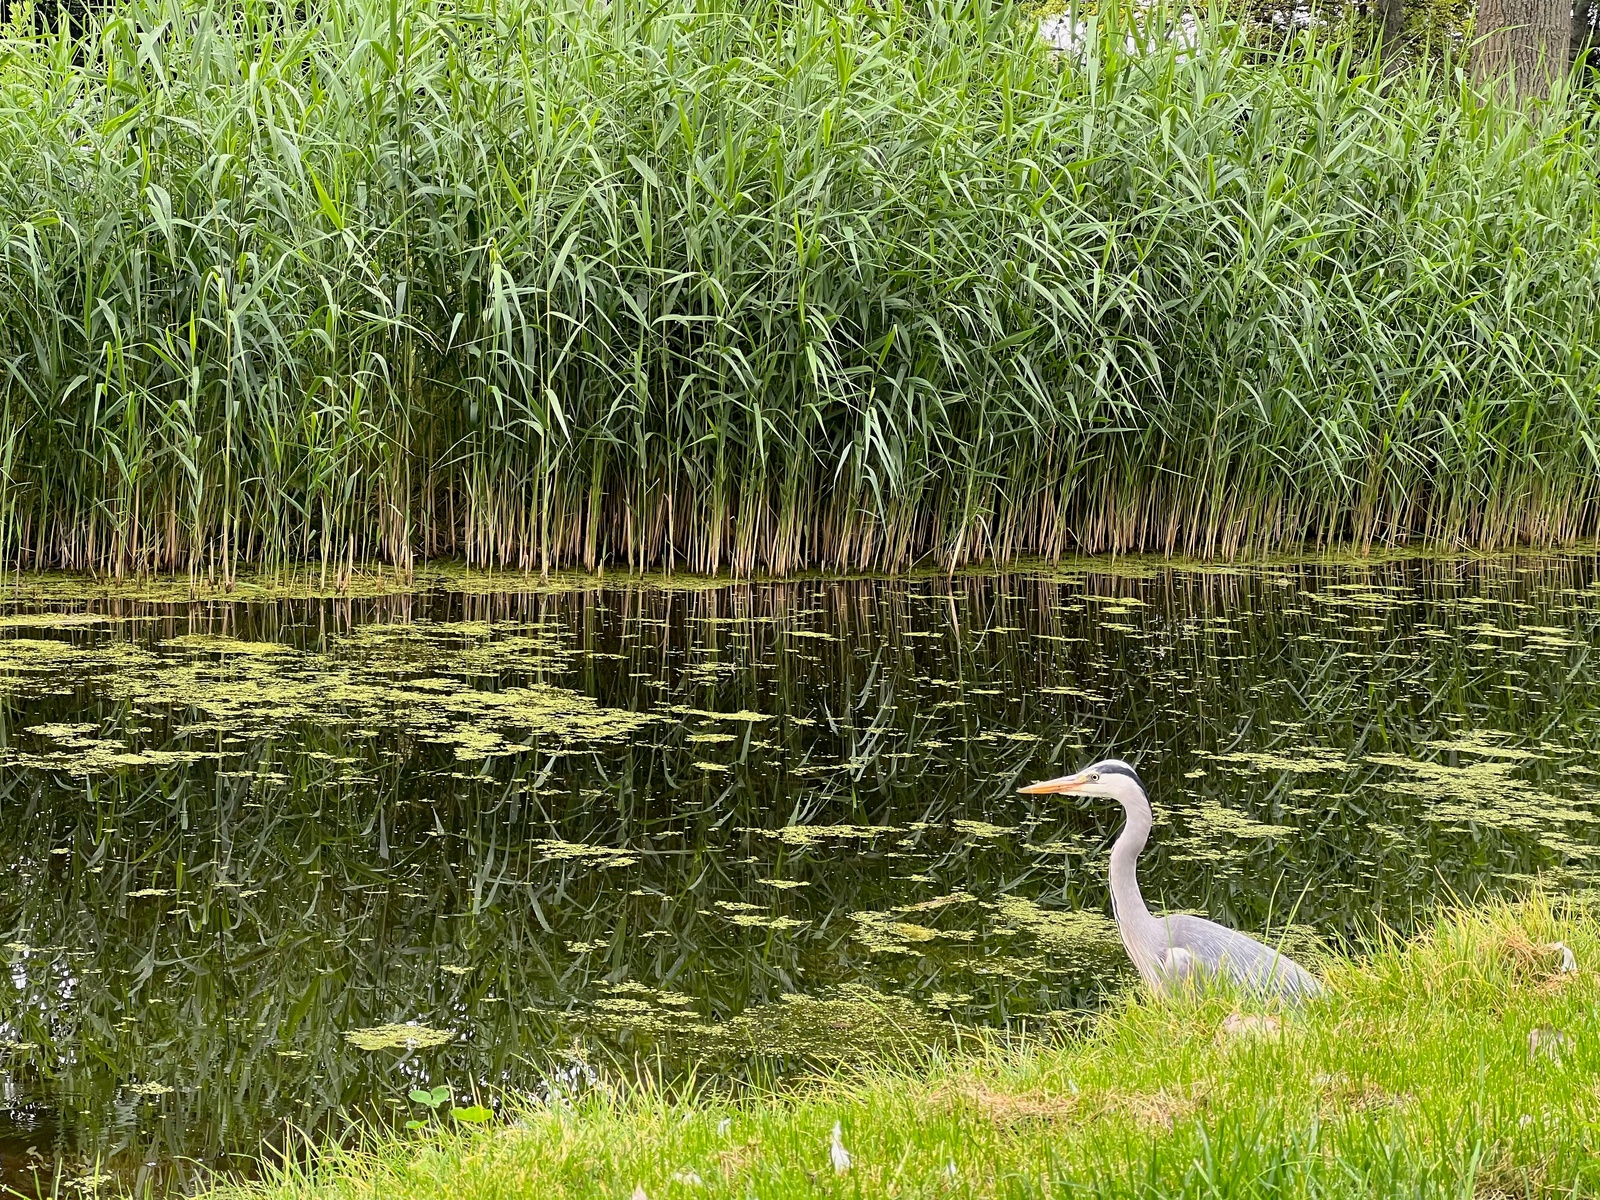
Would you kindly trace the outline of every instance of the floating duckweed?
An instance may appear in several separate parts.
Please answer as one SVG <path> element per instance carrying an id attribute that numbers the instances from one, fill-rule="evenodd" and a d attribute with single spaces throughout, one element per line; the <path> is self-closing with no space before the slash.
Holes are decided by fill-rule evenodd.
<path id="1" fill-rule="evenodd" d="M 976 903 L 978 898 L 966 890 L 959 890 L 948 894 L 909 904 L 894 907 L 893 912 L 906 913 L 935 911 L 954 904 L 965 903 Z"/>
<path id="2" fill-rule="evenodd" d="M 907 999 L 860 986 L 848 986 L 820 996 L 792 993 L 784 995 L 778 1003 L 759 1005 L 726 1022 L 719 1028 L 719 1041 L 733 1049 L 770 1057 L 811 1059 L 822 1063 L 867 1062 L 875 1057 L 940 1044 L 948 1038 L 948 1030 Z"/>
<path id="3" fill-rule="evenodd" d="M 882 912 L 869 910 L 852 913 L 850 918 L 857 923 L 856 939 L 871 953 L 921 953 L 915 947 L 920 944 L 942 939 L 965 942 L 973 940 L 975 933 L 967 930 L 944 931 L 920 924 L 897 919 L 896 912 Z"/>
<path id="4" fill-rule="evenodd" d="M 832 839 L 869 840 L 885 835 L 904 832 L 901 828 L 890 826 L 836 825 L 828 826 L 792 825 L 776 829 L 755 829 L 751 831 L 780 840 L 787 845 L 799 848 L 807 848 Z"/>
<path id="5" fill-rule="evenodd" d="M 366 1051 L 429 1048 L 447 1044 L 455 1038 L 454 1032 L 434 1029 L 418 1023 L 384 1025 L 349 1031 L 344 1034 L 346 1040 L 359 1049 Z"/>
<path id="6" fill-rule="evenodd" d="M 174 1088 L 158 1082 L 143 1082 L 128 1085 L 128 1091 L 136 1095 L 147 1098 L 154 1098 L 174 1093 Z"/>
<path id="7" fill-rule="evenodd" d="M 1349 764 L 1345 753 L 1325 747 L 1308 746 L 1285 750 L 1243 751 L 1209 756 L 1218 763 L 1248 767 L 1256 770 L 1295 773 L 1313 773 L 1345 770 Z"/>
<path id="8" fill-rule="evenodd" d="M 624 849 L 569 842 L 557 839 L 534 841 L 531 846 L 539 851 L 545 861 L 579 861 L 603 868 L 627 867 L 640 863 L 640 854 Z"/>
<path id="9" fill-rule="evenodd" d="M 1119 937 L 1115 924 L 1099 911 L 1068 909 L 1047 909 L 1024 897 L 1006 893 L 996 899 L 995 908 L 1000 918 L 1009 928 L 1002 926 L 1000 932 L 1024 932 L 1037 939 L 1051 955 L 1063 958 L 1080 958 L 1086 954 L 1099 954 L 1116 949 Z"/>
<path id="10" fill-rule="evenodd" d="M 1525 762 L 1540 757 L 1535 751 L 1503 744 L 1505 734 L 1484 730 L 1472 730 L 1453 740 L 1430 743 L 1430 747 L 1481 759 L 1458 766 L 1388 754 L 1367 755 L 1365 762 L 1393 769 L 1394 775 L 1380 785 L 1388 792 L 1416 796 L 1427 801 L 1424 813 L 1429 821 L 1517 829 L 1547 840 L 1545 844 L 1561 853 L 1582 854 L 1588 850 L 1558 836 L 1553 827 L 1565 823 L 1596 823 L 1600 814 L 1544 792 L 1512 774 Z"/>
<path id="11" fill-rule="evenodd" d="M 684 710 L 690 715 L 712 720 L 753 723 L 777 719 L 771 714 L 765 714 L 749 710 L 741 710 L 733 712 L 720 712 L 693 708 Z"/>
<path id="12" fill-rule="evenodd" d="M 119 619 L 108 615 L 84 612 L 66 612 L 56 613 L 40 612 L 11 614 L 0 616 L 0 629 L 25 628 L 69 628 L 114 623 Z"/>
<path id="13" fill-rule="evenodd" d="M 26 727 L 25 732 L 53 740 L 79 739 L 98 730 L 99 726 L 94 723 L 43 723 Z"/>
<path id="14" fill-rule="evenodd" d="M 654 1011 L 654 1006 L 647 1000 L 624 996 L 611 996 L 594 1001 L 594 1007 L 604 1012 L 630 1017 L 648 1014 Z"/>
<path id="15" fill-rule="evenodd" d="M 782 916 L 774 916 L 759 912 L 739 911 L 733 911 L 723 914 L 729 922 L 739 927 L 768 929 L 781 932 L 801 928 L 808 923 L 799 919 Z"/>
<path id="16" fill-rule="evenodd" d="M 1296 831 L 1291 827 L 1255 821 L 1244 814 L 1212 800 L 1206 800 L 1189 817 L 1190 828 L 1195 831 L 1187 841 L 1199 840 L 1208 844 L 1217 836 L 1229 836 L 1246 839 L 1263 838 L 1279 838 L 1291 835 Z"/>
<path id="17" fill-rule="evenodd" d="M 1010 827 L 995 825 L 980 820 L 958 819 L 952 822 L 953 827 L 956 831 L 973 837 L 985 839 L 995 839 L 1015 831 L 1014 825 Z"/>
<path id="18" fill-rule="evenodd" d="M 845 986 L 819 996 L 790 993 L 775 1002 L 756 1005 L 721 1023 L 705 1021 L 687 1008 L 690 998 L 647 988 L 597 1001 L 585 1021 L 597 1029 L 644 1038 L 668 1039 L 694 1048 L 697 1056 L 758 1057 L 833 1063 L 869 1061 L 875 1055 L 908 1051 L 945 1041 L 949 1031 L 911 1001 L 860 986 Z"/>
<path id="19" fill-rule="evenodd" d="M 424 634 L 411 627 L 381 627 L 386 633 L 358 632 L 338 644 L 344 657 L 304 652 L 282 643 L 250 642 L 211 634 L 189 634 L 167 641 L 165 656 L 119 641 L 84 648 L 62 641 L 19 638 L 0 641 L 0 695 L 42 691 L 34 675 L 45 674 L 66 685 L 81 679 L 143 715 L 174 717 L 177 734 L 223 734 L 246 740 L 278 736 L 294 725 L 349 727 L 351 738 L 364 737 L 369 726 L 394 726 L 422 740 L 454 747 L 458 758 L 479 759 L 523 749 L 510 735 L 551 738 L 563 744 L 629 737 L 654 719 L 651 715 L 602 708 L 583 695 L 541 683 L 483 691 L 457 677 L 517 663 L 548 649 L 544 639 L 504 640 L 465 650 L 445 645 L 435 629 Z M 18 765 L 91 773 L 127 767 L 193 762 L 216 752 L 139 748 L 106 741 L 67 745 L 49 757 L 7 753 Z M 360 661 L 347 661 L 351 645 L 368 650 L 418 639 L 450 674 L 396 680 L 395 671 L 415 666 L 404 658 L 372 653 Z"/>
<path id="20" fill-rule="evenodd" d="M 49 771 L 60 770 L 79 775 L 104 774 L 131 767 L 166 766 L 195 762 L 219 756 L 210 751 L 160 749 L 130 750 L 125 742 L 68 735 L 56 737 L 45 725 L 29 730 L 52 738 L 63 748 L 48 753 L 34 754 L 8 748 L 0 753 L 0 760 L 17 766 Z"/>
<path id="21" fill-rule="evenodd" d="M 1041 694 L 1068 697 L 1082 699 L 1095 703 L 1109 703 L 1110 698 L 1102 694 L 1075 686 L 1050 686 L 1039 689 Z"/>
<path id="22" fill-rule="evenodd" d="M 223 635 L 192 633 L 168 639 L 163 645 L 195 651 L 225 655 L 270 656 L 296 653 L 293 647 L 282 643 L 253 641 L 247 642 Z"/>
<path id="23" fill-rule="evenodd" d="M 0 595 L 31 602 L 73 603 L 91 599 L 125 599 L 153 603 L 184 603 L 200 599 L 249 600 L 303 599 L 323 597 L 356 598 L 406 594 L 431 586 L 450 574 L 451 568 L 429 567 L 409 576 L 397 571 L 356 569 L 339 581 L 316 567 L 285 572 L 281 570 L 244 571 L 225 582 L 208 582 L 203 576 L 138 574 L 87 578 L 80 573 L 51 571 L 0 575 Z"/>
<path id="24" fill-rule="evenodd" d="M 1466 732 L 1456 738 L 1432 740 L 1424 744 L 1431 749 L 1495 758 L 1511 761 L 1524 761 L 1543 757 L 1537 752 L 1521 746 L 1507 745 L 1513 736 L 1499 731 L 1479 729 Z M 1368 761 L 1375 761 L 1375 757 L 1369 757 Z"/>

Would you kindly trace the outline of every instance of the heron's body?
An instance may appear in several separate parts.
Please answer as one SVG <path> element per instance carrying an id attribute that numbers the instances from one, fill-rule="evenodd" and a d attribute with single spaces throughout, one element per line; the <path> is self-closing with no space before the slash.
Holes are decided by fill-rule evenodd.
<path id="1" fill-rule="evenodd" d="M 1076 775 L 1032 785 L 1021 790 L 1037 794 L 1072 793 L 1102 796 L 1119 801 L 1128 816 L 1124 828 L 1111 850 L 1110 885 L 1114 916 L 1123 942 L 1139 974 L 1158 994 L 1165 995 L 1211 978 L 1221 978 L 1256 994 L 1297 1000 L 1317 993 L 1321 986 L 1313 976 L 1281 952 L 1249 936 L 1206 919 L 1188 914 L 1151 915 L 1138 885 L 1135 866 L 1152 830 L 1152 813 L 1147 794 L 1133 767 L 1119 760 L 1105 760 Z"/>

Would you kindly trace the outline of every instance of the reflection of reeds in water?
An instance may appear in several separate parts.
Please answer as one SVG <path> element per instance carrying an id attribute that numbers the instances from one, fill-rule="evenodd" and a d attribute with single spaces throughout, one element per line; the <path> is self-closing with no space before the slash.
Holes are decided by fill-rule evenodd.
<path id="1" fill-rule="evenodd" d="M 316 721 L 240 720 L 233 731 L 180 732 L 199 719 L 116 685 L 113 658 L 46 680 L 56 697 L 5 687 L 0 732 L 11 751 L 41 753 L 40 723 L 93 726 L 85 738 L 221 757 L 119 770 L 0 766 L 0 843 L 16 882 L 0 896 L 0 940 L 27 944 L 0 985 L 3 1038 L 40 1046 L 2 1061 L 26 1095 L 79 1098 L 69 1133 L 83 1150 L 118 1145 L 117 1104 L 142 1114 L 116 1169 L 187 1153 L 218 1162 L 284 1116 L 312 1125 L 427 1083 L 521 1085 L 540 1078 L 544 1057 L 582 1035 L 595 1062 L 669 1072 L 700 1054 L 744 1070 L 746 1052 L 783 1056 L 795 992 L 840 1005 L 864 985 L 941 1020 L 1024 1024 L 1122 985 L 1125 967 L 1105 928 L 1104 849 L 1117 813 L 1014 797 L 1014 785 L 1111 748 L 1139 756 L 1163 822 L 1142 868 L 1151 900 L 1293 939 L 1357 934 L 1378 915 L 1403 927 L 1448 884 L 1463 893 L 1548 870 L 1586 871 L 1595 781 L 1569 769 L 1600 764 L 1587 642 L 1599 599 L 1587 558 L 1213 571 L 1146 571 L 922 580 L 747 584 L 723 590 L 613 590 L 164 608 L 116 601 L 126 622 L 14 631 L 84 647 L 131 635 L 187 662 L 197 633 L 242 646 L 275 641 L 409 682 L 473 664 L 475 687 L 554 685 L 657 720 L 603 746 L 537 740 L 477 762 L 352 702 L 376 734 L 354 738 L 319 693 Z M 354 1050 L 344 1035 L 409 1020 L 457 1035 L 416 1052 Z M 1420 790 L 1431 779 L 1456 787 L 1485 776 L 1515 781 L 1515 806 L 1440 806 Z M 1486 773 L 1480 751 L 1508 745 L 1538 755 Z M 539 654 L 500 660 L 475 646 L 536 638 Z M 817 1009 L 844 1030 L 873 1028 L 863 1009 Z M 1483 627 L 1545 631 L 1490 640 Z M 135 1100 L 127 1084 L 173 1087 Z"/>
<path id="2" fill-rule="evenodd" d="M 8 99 L 0 114 L 10 248 L 0 268 L 0 317 L 10 368 L 0 420 L 0 562 L 131 570 L 180 568 L 231 582 L 241 562 L 316 562 L 320 582 L 347 583 L 363 562 L 443 555 L 537 570 L 572 564 L 784 572 L 811 564 L 875 569 L 1089 549 L 1176 549 L 1217 556 L 1285 544 L 1431 539 L 1490 546 L 1594 532 L 1594 460 L 1596 143 L 1584 112 L 1534 119 L 1465 97 L 1441 76 L 1368 73 L 1337 40 L 1264 52 L 1218 19 L 1129 55 L 1124 31 L 1107 25 L 1071 63 L 1045 49 L 1025 8 L 721 2 L 267 0 L 245 16 L 201 0 L 130 0 L 64 33 L 6 32 Z"/>

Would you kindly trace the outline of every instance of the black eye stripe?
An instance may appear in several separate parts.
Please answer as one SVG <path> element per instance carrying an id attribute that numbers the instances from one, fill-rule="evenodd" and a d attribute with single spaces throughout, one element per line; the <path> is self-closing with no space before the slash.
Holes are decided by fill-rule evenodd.
<path id="1" fill-rule="evenodd" d="M 1095 765 L 1094 770 L 1102 774 L 1117 774 L 1125 776 L 1131 779 L 1143 789 L 1142 781 L 1132 766 L 1118 760 L 1108 760 Z"/>

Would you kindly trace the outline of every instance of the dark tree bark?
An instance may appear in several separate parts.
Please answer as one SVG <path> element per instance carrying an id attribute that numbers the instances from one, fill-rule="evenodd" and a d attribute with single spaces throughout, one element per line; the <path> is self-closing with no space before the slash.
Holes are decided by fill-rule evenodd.
<path id="1" fill-rule="evenodd" d="M 1478 82 L 1510 87 L 1518 100 L 1547 97 L 1553 74 L 1564 71 L 1569 65 L 1573 15 L 1569 0 L 1478 0 L 1476 28 L 1479 39 L 1474 54 L 1474 74 Z"/>
<path id="2" fill-rule="evenodd" d="M 1594 7 L 1593 0 L 1573 0 L 1572 8 L 1570 54 L 1574 62 L 1588 54 L 1594 43 Z"/>
<path id="3" fill-rule="evenodd" d="M 1394 53 L 1404 33 L 1405 17 L 1405 0 L 1376 0 L 1376 13 L 1378 17 L 1386 59 Z"/>

